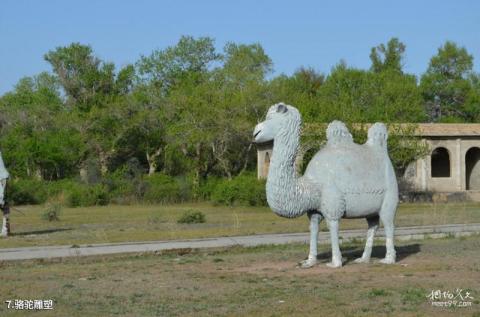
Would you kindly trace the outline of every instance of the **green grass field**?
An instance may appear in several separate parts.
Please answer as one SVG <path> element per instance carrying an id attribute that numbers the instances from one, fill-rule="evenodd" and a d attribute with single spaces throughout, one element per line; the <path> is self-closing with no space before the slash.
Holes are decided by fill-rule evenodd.
<path id="1" fill-rule="evenodd" d="M 480 235 L 464 238 L 429 239 L 420 241 L 405 241 L 396 243 L 398 263 L 390 266 L 378 264 L 385 251 L 383 244 L 376 243 L 371 264 L 355 264 L 351 261 L 362 254 L 362 243 L 342 244 L 343 255 L 348 261 L 341 269 L 329 269 L 325 265 L 329 257 L 329 246 L 320 246 L 320 264 L 307 270 L 297 268 L 296 263 L 307 255 L 308 246 L 299 244 L 197 251 L 186 254 L 168 253 L 104 256 L 9 262 L 0 262 L 0 316 L 289 316 L 480 316 Z M 433 307 L 428 296 L 434 289 L 456 294 L 457 288 L 470 292 L 471 307 L 453 308 Z M 25 312 L 8 309 L 4 301 L 16 299 L 50 299 L 54 301 L 54 311 Z"/>
<path id="2" fill-rule="evenodd" d="M 131 241 L 181 239 L 273 233 L 304 232 L 308 230 L 308 220 L 306 216 L 295 219 L 287 219 L 276 216 L 267 207 L 234 207 L 216 206 L 206 203 L 196 204 L 162 205 L 143 205 L 121 206 L 113 205 L 102 207 L 72 208 L 63 208 L 60 215 L 60 221 L 46 221 L 41 218 L 46 207 L 38 206 L 26 206 L 18 207 L 25 215 L 11 210 L 11 224 L 13 235 L 6 239 L 0 239 L 0 248 L 48 245 L 71 245 Z M 431 224 L 470 223 L 480 222 L 480 204 L 403 204 L 398 208 L 396 226 L 417 226 Z M 177 221 L 186 210 L 196 210 L 206 214 L 206 222 L 199 224 L 178 224 Z M 355 220 L 345 219 L 341 221 L 341 229 L 366 228 L 366 222 L 362 219 Z M 326 230 L 326 225 L 323 221 L 321 229 Z"/>

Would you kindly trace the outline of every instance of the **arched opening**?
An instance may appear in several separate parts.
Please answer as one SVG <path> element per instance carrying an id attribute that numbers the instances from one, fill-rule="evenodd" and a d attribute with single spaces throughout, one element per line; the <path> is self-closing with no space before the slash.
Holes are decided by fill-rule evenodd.
<path id="1" fill-rule="evenodd" d="M 438 147 L 432 152 L 431 157 L 431 177 L 450 177 L 450 164 L 449 153 L 447 149 L 443 147 Z"/>
<path id="2" fill-rule="evenodd" d="M 480 148 L 474 147 L 468 150 L 465 157 L 466 185 L 466 190 L 480 190 L 480 162 L 479 164 L 480 156 Z"/>

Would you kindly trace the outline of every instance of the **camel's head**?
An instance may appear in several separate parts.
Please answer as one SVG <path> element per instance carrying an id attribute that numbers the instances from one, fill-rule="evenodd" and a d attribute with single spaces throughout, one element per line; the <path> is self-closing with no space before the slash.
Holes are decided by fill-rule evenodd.
<path id="1" fill-rule="evenodd" d="M 253 134 L 255 143 L 262 143 L 274 140 L 279 133 L 283 131 L 287 133 L 294 132 L 290 130 L 298 130 L 301 122 L 300 112 L 294 107 L 283 103 L 279 103 L 270 107 L 266 115 L 265 121 L 258 123 L 255 128 Z"/>

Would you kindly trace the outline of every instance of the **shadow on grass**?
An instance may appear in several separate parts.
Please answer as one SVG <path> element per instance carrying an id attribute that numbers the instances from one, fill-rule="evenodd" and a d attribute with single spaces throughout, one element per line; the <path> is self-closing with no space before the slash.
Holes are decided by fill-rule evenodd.
<path id="1" fill-rule="evenodd" d="M 19 232 L 14 232 L 9 235 L 13 236 L 18 236 L 37 235 L 46 234 L 58 232 L 67 231 L 73 230 L 73 228 L 56 228 L 52 229 L 49 229 L 33 231 Z"/>
<path id="2" fill-rule="evenodd" d="M 396 253 L 396 262 L 400 261 L 406 258 L 411 255 L 415 254 L 421 251 L 421 245 L 417 243 L 413 244 L 405 245 L 395 247 Z M 342 257 L 346 259 L 345 264 L 354 260 L 362 256 L 363 251 L 363 247 L 360 248 L 354 246 L 341 248 Z M 380 259 L 384 258 L 386 253 L 386 246 L 374 246 L 372 249 L 372 253 L 371 258 L 375 258 Z M 330 260 L 331 256 L 331 252 L 325 252 L 317 255 L 317 260 Z"/>

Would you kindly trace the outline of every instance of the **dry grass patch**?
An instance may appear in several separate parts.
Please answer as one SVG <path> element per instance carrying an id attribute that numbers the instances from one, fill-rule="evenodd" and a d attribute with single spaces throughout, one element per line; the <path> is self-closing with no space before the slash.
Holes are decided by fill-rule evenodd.
<path id="1" fill-rule="evenodd" d="M 397 245 L 399 263 L 389 266 L 378 264 L 378 259 L 384 256 L 384 247 L 375 247 L 373 263 L 368 265 L 355 264 L 351 261 L 362 253 L 361 244 L 349 244 L 341 246 L 348 263 L 341 269 L 329 269 L 322 263 L 309 270 L 298 269 L 295 264 L 307 255 L 307 246 L 296 244 L 289 245 L 197 251 L 181 255 L 171 252 L 167 253 L 106 256 L 0 263 L 0 293 L 3 299 L 27 298 L 55 299 L 55 312 L 39 312 L 37 316 L 256 316 L 475 316 L 480 312 L 480 236 L 473 236 L 468 238 L 456 238 L 402 242 Z M 474 299 L 473 307 L 452 309 L 432 307 L 427 296 L 430 291 L 437 289 L 454 291 L 458 287 L 470 290 Z M 329 257 L 328 246 L 321 246 L 319 259 L 325 263 Z M 0 309 L 0 315 L 25 316 L 21 312 L 7 311 L 3 305 Z"/>
<path id="2" fill-rule="evenodd" d="M 235 207 L 213 206 L 207 203 L 196 204 L 111 206 L 95 207 L 63 208 L 59 221 L 50 222 L 42 219 L 45 208 L 41 206 L 27 206 L 19 207 L 26 215 L 12 211 L 11 221 L 13 236 L 7 239 L 0 239 L 0 248 L 46 245 L 73 245 L 116 242 L 182 239 L 274 233 L 308 232 L 308 221 L 306 216 L 295 219 L 286 219 L 277 216 L 266 207 Z M 480 204 L 404 204 L 399 207 L 396 222 L 397 226 L 417 226 L 431 224 L 469 223 L 480 222 Z M 206 223 L 182 224 L 177 221 L 191 209 L 205 216 Z M 366 228 L 366 223 L 364 219 L 354 220 L 341 220 L 341 229 Z M 326 225 L 323 221 L 320 229 L 327 231 Z"/>

